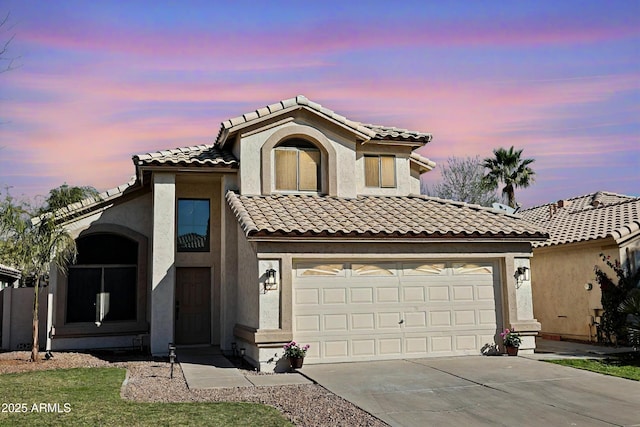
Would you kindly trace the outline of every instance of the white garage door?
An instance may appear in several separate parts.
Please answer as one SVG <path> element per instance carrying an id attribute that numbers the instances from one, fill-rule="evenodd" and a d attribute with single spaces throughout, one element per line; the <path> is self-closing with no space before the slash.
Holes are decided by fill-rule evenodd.
<path id="1" fill-rule="evenodd" d="M 376 262 L 305 262 L 295 263 L 293 286 L 293 323 L 294 339 L 300 343 L 311 345 L 305 363 L 312 363 L 477 354 L 485 344 L 494 342 L 497 329 L 500 303 L 499 276 L 496 266 L 490 262 L 400 262 L 396 263 Z"/>

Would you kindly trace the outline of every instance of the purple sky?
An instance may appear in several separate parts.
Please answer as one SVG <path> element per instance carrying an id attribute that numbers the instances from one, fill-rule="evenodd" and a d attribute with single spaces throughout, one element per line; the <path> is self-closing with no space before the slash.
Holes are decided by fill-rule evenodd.
<path id="1" fill-rule="evenodd" d="M 17 57 L 14 70 L 0 74 L 0 186 L 12 186 L 12 195 L 33 197 L 61 184 L 92 185 L 102 190 L 126 183 L 135 171 L 130 156 L 144 152 L 214 142 L 221 121 L 300 94 L 354 120 L 434 133 L 434 140 L 419 152 L 442 165 L 449 156 L 491 156 L 493 148 L 514 146 L 524 149 L 524 156 L 535 158 L 536 181 L 530 189 L 516 191 L 516 198 L 526 207 L 601 190 L 640 196 L 640 1 L 389 2 L 385 1 L 262 2 L 214 1 L 138 1 L 116 2 L 4 0 L 0 14 L 10 13 L 8 25 L 0 29 L 0 42 L 15 34 L 6 57 Z M 431 184 L 439 179 L 435 170 L 422 178 Z"/>

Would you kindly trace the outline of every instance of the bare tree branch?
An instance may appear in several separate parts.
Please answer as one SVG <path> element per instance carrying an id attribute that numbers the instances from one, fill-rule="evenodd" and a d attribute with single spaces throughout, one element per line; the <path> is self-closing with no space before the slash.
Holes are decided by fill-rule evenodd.
<path id="1" fill-rule="evenodd" d="M 20 57 L 9 57 L 7 56 L 9 49 L 9 47 L 16 35 L 15 33 L 9 35 L 5 42 L 2 44 L 2 48 L 0 50 L 0 61 L 4 64 L 0 66 L 0 74 L 20 67 L 20 65 L 14 65 L 15 63 Z M 12 32 L 14 26 L 9 24 L 10 13 L 8 12 L 4 18 L 0 22 L 0 29 L 2 29 L 3 37 L 5 32 L 6 33 Z"/>

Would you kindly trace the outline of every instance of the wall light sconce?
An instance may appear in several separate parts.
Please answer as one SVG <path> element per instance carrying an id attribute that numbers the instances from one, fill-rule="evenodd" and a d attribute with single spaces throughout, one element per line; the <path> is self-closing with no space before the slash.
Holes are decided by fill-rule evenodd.
<path id="1" fill-rule="evenodd" d="M 514 276 L 516 279 L 518 284 L 520 284 L 524 281 L 529 281 L 530 279 L 530 269 L 527 267 L 521 266 L 516 269 Z"/>
<path id="2" fill-rule="evenodd" d="M 269 290 L 277 290 L 278 288 L 278 284 L 277 273 L 275 269 L 271 268 L 270 268 L 265 271 L 264 290 L 265 292 Z"/>

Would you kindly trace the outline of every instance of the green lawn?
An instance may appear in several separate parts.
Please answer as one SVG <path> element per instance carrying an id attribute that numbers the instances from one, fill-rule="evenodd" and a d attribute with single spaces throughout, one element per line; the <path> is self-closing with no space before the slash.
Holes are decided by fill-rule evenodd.
<path id="1" fill-rule="evenodd" d="M 275 408 L 259 404 L 243 403 L 134 403 L 120 398 L 120 388 L 125 377 L 125 370 L 117 368 L 78 368 L 74 369 L 43 371 L 15 374 L 0 375 L 0 394 L 1 398 L 0 425 L 5 426 L 81 425 L 86 426 L 178 426 L 184 425 L 231 426 L 292 426 Z"/>
<path id="2" fill-rule="evenodd" d="M 637 358 L 621 358 L 619 359 L 608 359 L 604 360 L 586 359 L 572 359 L 550 360 L 549 362 L 557 364 L 591 371 L 613 376 L 620 377 L 633 380 L 640 381 L 640 360 Z"/>

